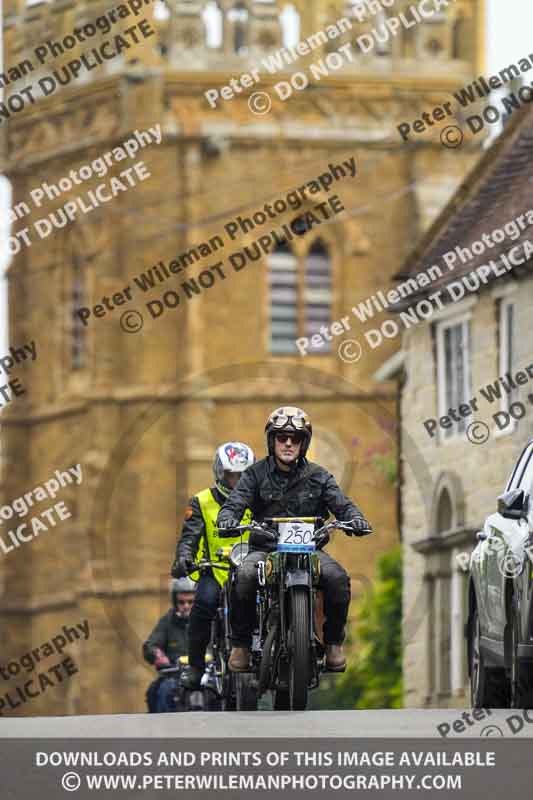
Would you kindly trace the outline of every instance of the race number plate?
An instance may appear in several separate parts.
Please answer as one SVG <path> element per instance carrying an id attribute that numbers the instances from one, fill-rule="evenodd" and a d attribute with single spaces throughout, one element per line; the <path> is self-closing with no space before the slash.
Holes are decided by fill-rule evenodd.
<path id="1" fill-rule="evenodd" d="M 316 549 L 315 543 L 313 539 L 314 529 L 313 523 L 303 522 L 297 520 L 289 522 L 279 523 L 279 535 L 278 544 L 284 547 L 282 549 L 304 549 L 307 551 Z"/>

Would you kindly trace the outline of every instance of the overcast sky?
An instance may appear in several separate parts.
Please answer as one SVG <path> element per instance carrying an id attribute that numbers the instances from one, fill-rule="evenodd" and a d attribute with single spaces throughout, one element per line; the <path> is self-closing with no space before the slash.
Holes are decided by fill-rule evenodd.
<path id="1" fill-rule="evenodd" d="M 487 10 L 487 70 L 489 74 L 533 52 L 533 44 L 531 40 L 531 30 L 533 30 L 533 3 L 529 0 L 486 0 Z M 6 352 L 8 346 L 6 316 L 6 281 L 4 276 L 6 261 L 6 241 L 8 230 L 6 215 L 6 196 L 5 179 L 0 179 L 0 356 Z M 0 15 L 3 1 L 0 0 Z"/>

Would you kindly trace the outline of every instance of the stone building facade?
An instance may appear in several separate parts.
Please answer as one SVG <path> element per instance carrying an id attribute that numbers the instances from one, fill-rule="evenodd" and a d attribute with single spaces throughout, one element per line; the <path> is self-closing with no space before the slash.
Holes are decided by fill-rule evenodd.
<path id="1" fill-rule="evenodd" d="M 356 361 L 337 356 L 338 338 L 301 357 L 293 342 L 342 317 L 396 272 L 413 244 L 443 206 L 478 155 L 478 144 L 454 152 L 441 146 L 437 130 L 415 146 L 404 146 L 395 126 L 444 100 L 481 69 L 484 8 L 481 0 L 463 0 L 364 54 L 353 48 L 353 60 L 282 102 L 274 85 L 376 27 L 374 16 L 361 23 L 353 14 L 353 3 L 294 0 L 290 9 L 278 2 L 145 2 L 139 14 L 116 18 L 111 30 L 90 37 L 89 47 L 72 39 L 72 31 L 109 12 L 108 3 L 64 0 L 26 5 L 20 0 L 6 0 L 4 7 L 4 56 L 7 66 L 34 60 L 34 72 L 6 86 L 6 99 L 52 75 L 58 87 L 18 112 L 15 100 L 1 126 L 3 166 L 13 189 L 12 208 L 27 201 L 30 212 L 13 220 L 12 236 L 29 226 L 33 240 L 15 252 L 8 271 L 11 345 L 35 340 L 38 359 L 17 369 L 27 393 L 3 409 L 3 502 L 7 504 L 68 465 L 82 464 L 83 483 L 60 492 L 73 518 L 1 558 L 0 634 L 3 659 L 15 658 L 52 637 L 64 626 L 88 619 L 91 635 L 68 646 L 80 673 L 13 711 L 14 715 L 143 711 L 143 690 L 151 675 L 140 655 L 140 644 L 168 602 L 166 588 L 179 520 L 188 496 L 211 482 L 211 458 L 218 442 L 242 437 L 262 455 L 264 419 L 273 407 L 287 401 L 303 406 L 312 416 L 315 432 L 312 457 L 328 466 L 373 522 L 377 535 L 361 542 L 336 538 L 330 549 L 351 571 L 354 594 L 369 588 L 377 557 L 398 540 L 395 488 L 385 480 L 375 458 L 395 459 L 396 388 L 372 379 L 383 355 L 395 352 L 394 341 Z M 358 171 L 277 216 L 270 228 L 282 226 L 337 194 L 345 210 L 237 269 L 229 257 L 236 251 L 256 253 L 256 239 L 268 229 L 241 231 L 230 241 L 223 225 L 253 214 L 353 157 Z M 34 206 L 28 199 L 37 187 L 54 185 L 135 135 L 159 124 L 162 138 L 137 153 L 150 177 L 59 226 L 66 203 L 95 191 L 136 159 L 113 164 L 105 178 L 95 176 Z M 273 75 L 263 66 L 260 83 L 211 109 L 204 92 L 225 85 L 295 39 L 305 40 L 345 17 L 352 27 Z M 155 33 L 134 45 L 67 80 L 69 64 L 106 41 L 142 19 Z M 144 294 L 134 278 L 176 258 L 185 262 L 187 273 L 172 275 Z M 269 114 L 253 114 L 248 103 L 254 88 L 269 93 L 273 105 Z M 34 51 L 39 42 L 63 42 L 64 52 L 37 64 Z M 118 324 L 123 312 L 143 312 L 144 327 L 135 334 Z M 104 300 L 131 288 L 133 300 L 106 310 Z M 35 224 L 45 218 L 54 222 L 45 239 L 35 235 Z M 84 325 L 76 310 L 101 305 Z M 225 247 L 208 254 L 208 243 L 223 235 Z M 160 314 L 151 315 L 145 304 L 158 300 Z M 205 256 L 191 265 L 195 248 Z"/>
<path id="2" fill-rule="evenodd" d="M 519 454 L 533 433 L 530 379 L 514 381 L 518 372 L 533 375 L 533 348 L 531 340 L 533 213 L 530 188 L 532 177 L 530 154 L 533 116 L 529 111 L 515 112 L 506 129 L 472 172 L 417 247 L 396 279 L 404 285 L 434 264 L 443 272 L 424 289 L 414 288 L 396 309 L 400 314 L 416 308 L 426 317 L 404 323 L 402 353 L 382 369 L 382 376 L 401 378 L 402 481 L 401 494 L 404 565 L 404 702 L 407 707 L 458 707 L 470 704 L 470 693 L 464 629 L 468 608 L 468 559 L 486 517 L 497 510 L 497 497 L 503 492 Z M 427 307 L 419 303 L 433 303 L 434 313 L 427 315 Z M 440 291 L 440 299 L 427 300 Z"/>

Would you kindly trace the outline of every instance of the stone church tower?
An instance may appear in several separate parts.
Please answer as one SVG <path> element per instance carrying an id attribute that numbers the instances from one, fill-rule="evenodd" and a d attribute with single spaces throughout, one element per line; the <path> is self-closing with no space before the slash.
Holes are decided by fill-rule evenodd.
<path id="1" fill-rule="evenodd" d="M 62 0 L 27 5 L 23 0 L 4 0 L 4 72 L 29 60 L 33 69 L 5 86 L 4 102 L 32 84 L 36 102 L 12 101 L 0 125 L 3 170 L 12 184 L 12 259 L 8 270 L 10 343 L 14 348 L 35 341 L 37 358 L 13 369 L 26 391 L 5 406 L 2 416 L 2 505 L 7 505 L 71 465 L 82 465 L 82 483 L 61 487 L 56 500 L 42 501 L 29 513 L 35 515 L 62 500 L 72 516 L 0 556 L 0 665 L 17 659 L 86 619 L 91 633 L 66 645 L 79 672 L 3 713 L 20 715 L 139 712 L 151 673 L 139 655 L 142 642 L 168 604 L 168 573 L 187 496 L 210 484 L 213 449 L 224 440 L 240 438 L 264 455 L 263 428 L 269 410 L 287 401 L 304 407 L 312 417 L 315 433 L 311 457 L 329 467 L 372 522 L 377 535 L 361 541 L 336 537 L 329 548 L 350 570 L 354 595 L 370 590 L 377 557 L 398 541 L 396 487 L 384 474 L 396 456 L 395 385 L 376 383 L 373 373 L 400 344 L 392 340 L 354 360 L 354 342 L 338 353 L 341 341 L 363 339 L 350 308 L 388 285 L 419 235 L 439 211 L 478 156 L 476 148 L 445 149 L 437 132 L 405 145 L 395 127 L 440 104 L 482 70 L 483 0 L 462 0 L 362 52 L 356 39 L 384 24 L 383 13 L 358 20 L 353 3 L 313 0 L 240 0 L 146 0 L 83 42 L 72 35 L 111 11 L 101 0 Z M 240 217 L 247 218 L 352 157 L 358 170 L 276 217 L 229 238 L 224 226 Z M 160 125 L 162 138 L 121 163 L 110 157 L 109 171 L 34 204 L 36 188 L 55 185 L 139 133 Z M 345 209 L 245 264 L 234 255 L 290 221 L 336 195 Z M 352 23 L 338 38 L 327 38 L 273 75 L 261 63 L 269 55 L 309 38 L 343 18 Z M 117 48 L 115 36 L 136 24 L 139 42 L 67 79 L 69 64 L 109 39 L 108 54 Z M 91 203 L 85 198 L 139 160 L 150 176 L 105 202 Z M 204 94 L 258 68 L 260 80 L 211 107 Z M 186 266 L 144 294 L 133 278 L 173 259 Z M 346 323 L 304 357 L 293 343 L 344 317 Z M 350 42 L 352 60 L 317 77 L 310 67 Z M 308 87 L 282 101 L 275 86 L 297 72 L 311 76 Z M 86 209 L 60 227 L 61 209 L 83 195 Z M 254 92 L 265 92 L 273 105 L 268 113 L 253 113 L 248 102 Z M 83 322 L 75 310 L 102 305 L 119 292 L 122 298 Z M 33 674 L 20 673 L 2 681 L 2 693 L 21 687 Z M 125 330 L 133 317 L 121 316 L 129 310 L 141 313 L 145 324 L 137 333 Z M 40 63 L 34 51 L 46 43 L 63 43 L 63 54 L 57 48 Z M 44 98 L 38 82 L 55 74 L 58 86 Z M 41 219 L 53 220 L 48 234 L 41 239 L 34 226 Z M 28 227 L 32 243 L 16 247 L 13 237 Z M 43 672 L 61 659 L 49 655 L 35 669 Z M 398 0 L 388 17 L 413 4 Z M 225 245 L 205 256 L 218 235 Z M 5 518 L 0 536 L 17 527 Z M 204 242 L 202 261 L 190 254 Z"/>

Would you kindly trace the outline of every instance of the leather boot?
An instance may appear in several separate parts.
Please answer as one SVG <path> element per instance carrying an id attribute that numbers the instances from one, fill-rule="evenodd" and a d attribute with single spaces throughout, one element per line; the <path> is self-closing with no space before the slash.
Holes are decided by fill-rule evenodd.
<path id="1" fill-rule="evenodd" d="M 238 672 L 245 672 L 249 671 L 250 659 L 250 649 L 246 647 L 232 647 L 231 653 L 229 658 L 228 665 L 231 671 Z"/>
<path id="2" fill-rule="evenodd" d="M 326 670 L 334 672 L 343 672 L 346 668 L 346 660 L 342 644 L 338 645 L 331 644 L 326 646 Z"/>

